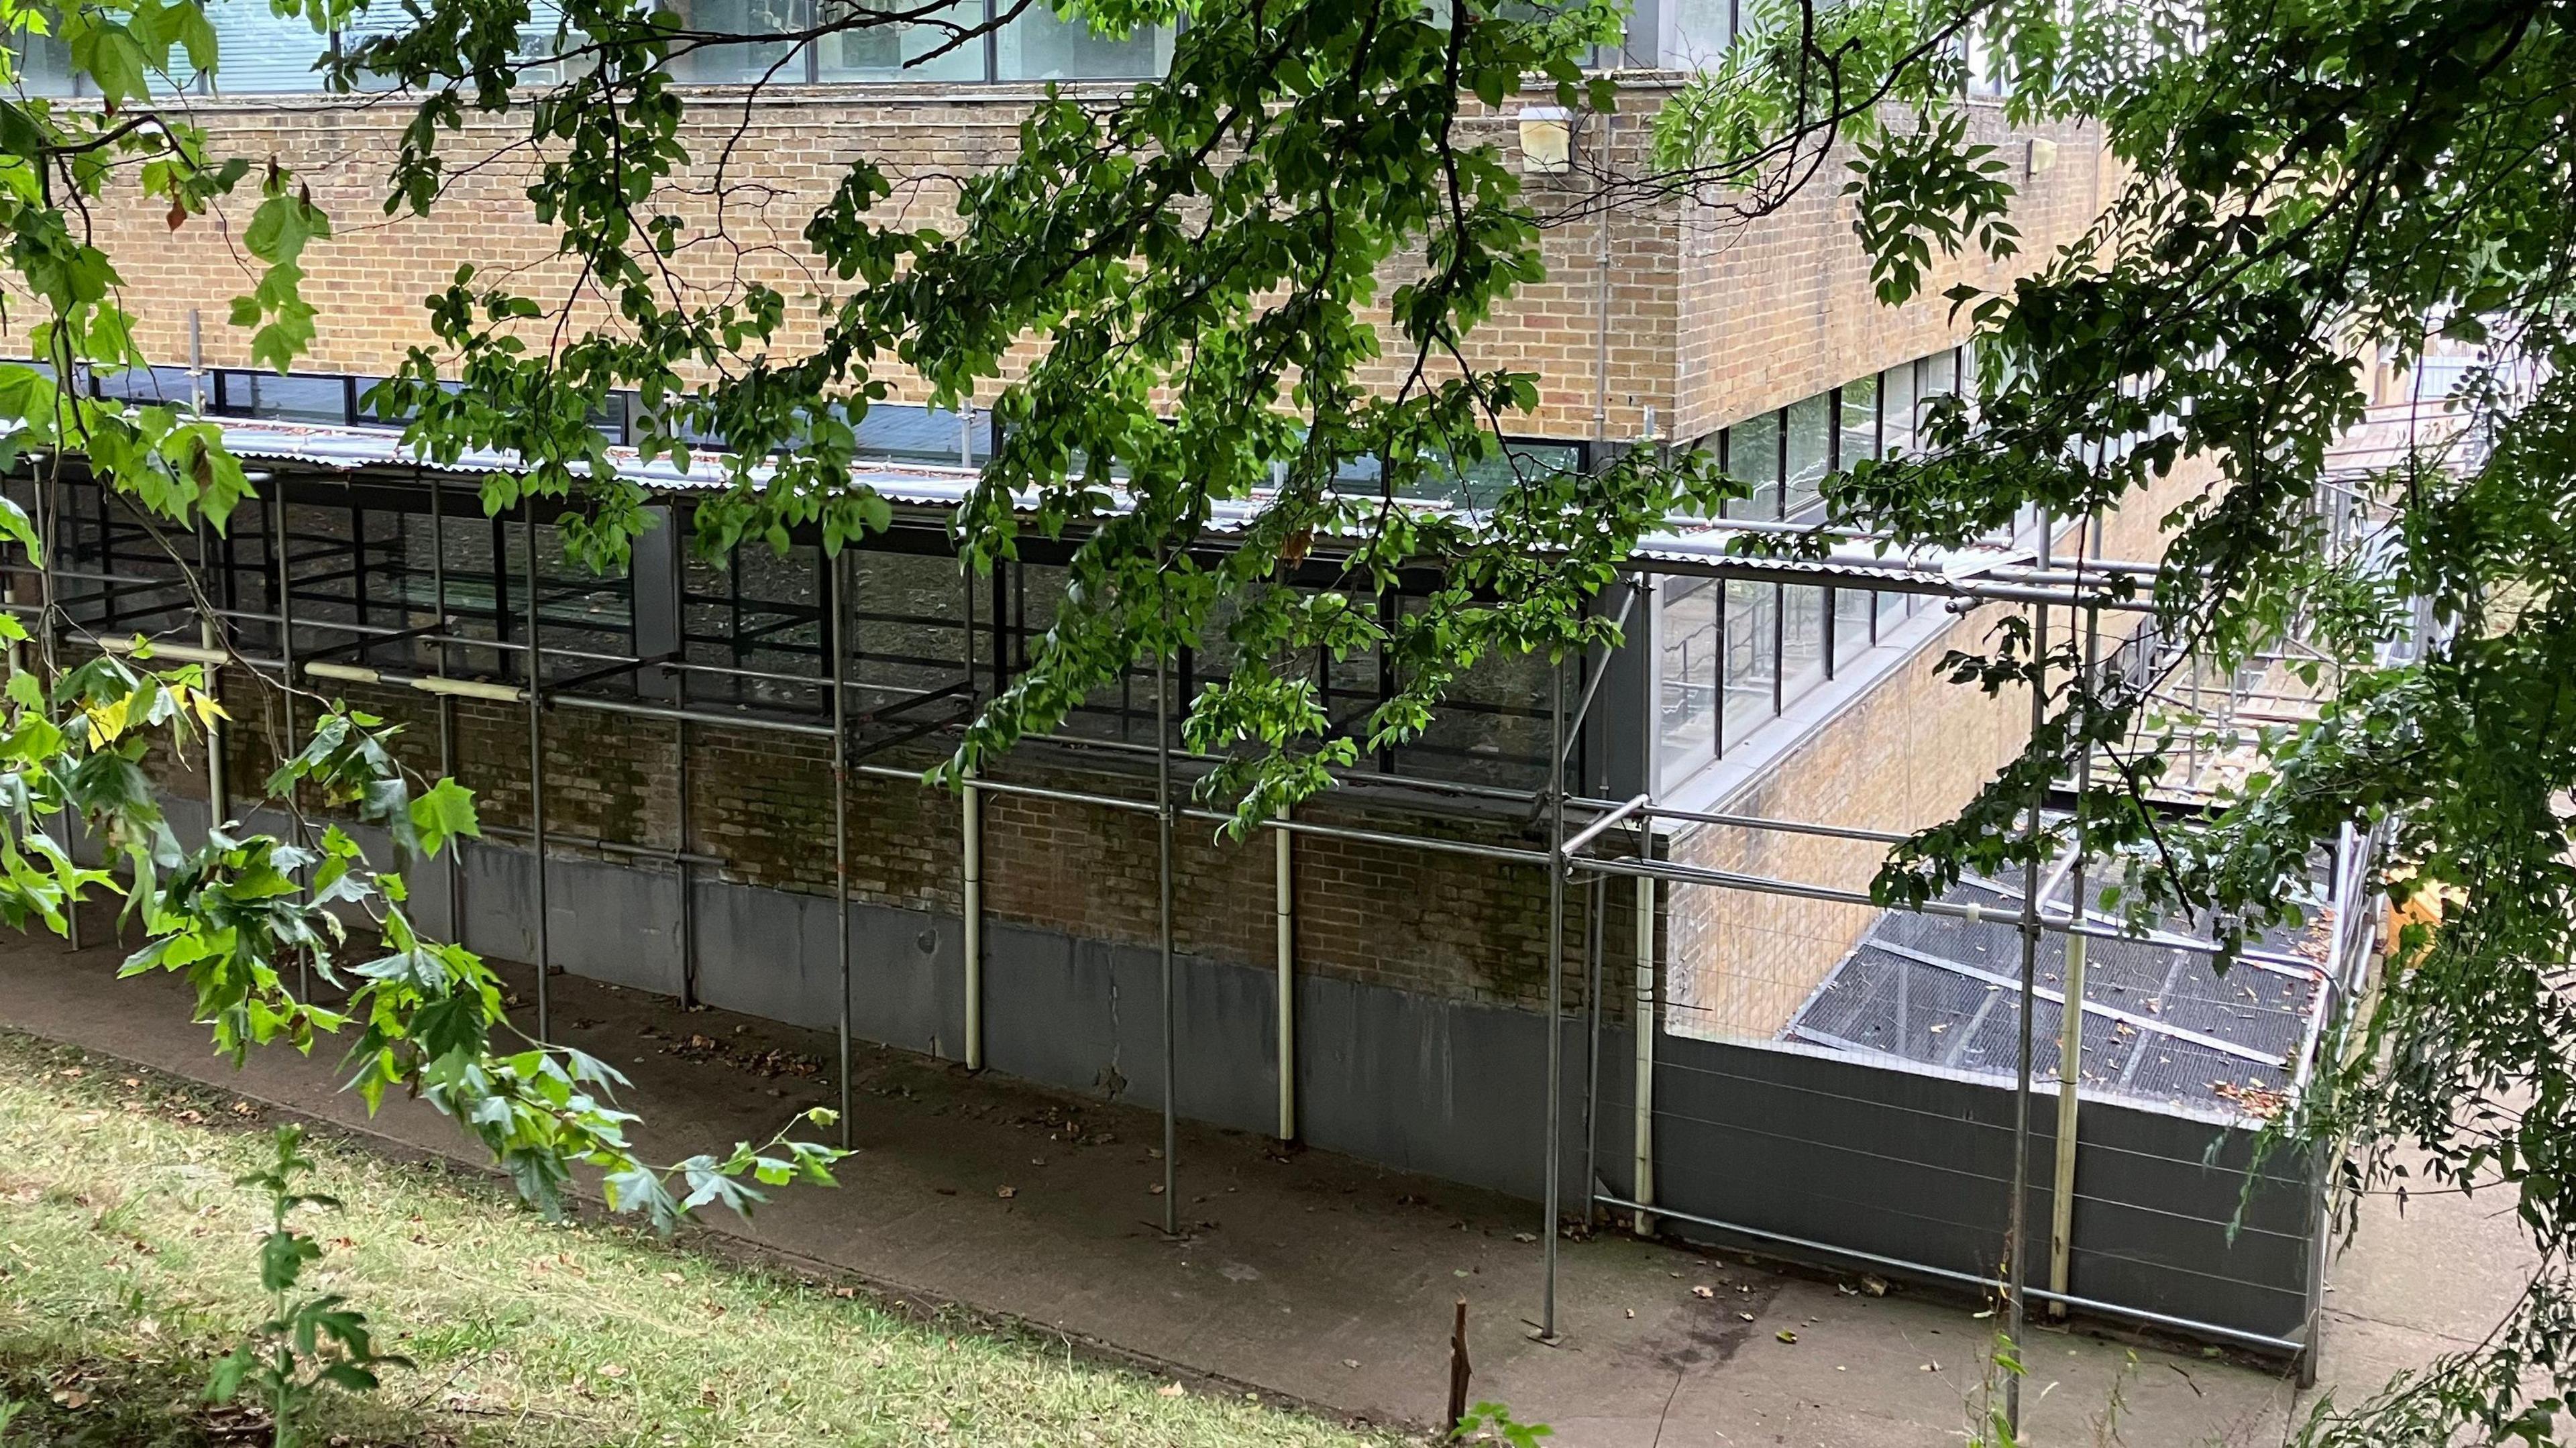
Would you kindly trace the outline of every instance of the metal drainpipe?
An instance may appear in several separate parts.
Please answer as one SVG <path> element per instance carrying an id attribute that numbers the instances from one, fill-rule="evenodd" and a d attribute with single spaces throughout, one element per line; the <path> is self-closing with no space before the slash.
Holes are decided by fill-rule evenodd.
<path id="1" fill-rule="evenodd" d="M 549 932 L 549 898 L 547 884 L 547 836 L 544 804 L 542 654 L 541 644 L 538 551 L 533 498 L 521 497 L 528 580 L 526 615 L 528 631 L 526 660 L 531 802 L 531 844 L 535 910 L 534 955 L 537 1038 L 542 1041 L 550 1039 Z"/>
<path id="2" fill-rule="evenodd" d="M 1296 1108 L 1297 1069 L 1295 1015 L 1294 943 L 1293 834 L 1287 830 L 1273 830 L 1276 934 L 1278 1137 L 1283 1142 L 1296 1140 L 1298 1130 Z"/>
<path id="3" fill-rule="evenodd" d="M 1650 1206 L 1655 1200 L 1653 1108 L 1657 1021 L 1655 1006 L 1655 881 L 1642 875 L 1635 882 L 1635 906 L 1637 918 L 1634 993 L 1635 1080 L 1633 1094 L 1633 1181 L 1636 1202 Z M 1654 1217 L 1641 1207 L 1635 1218 L 1635 1232 L 1642 1237 L 1654 1235 Z"/>
<path id="4" fill-rule="evenodd" d="M 1611 239 L 1612 206 L 1603 205 L 1600 209 L 1597 258 L 1596 335 L 1596 402 L 1593 421 L 1596 448 L 1605 452 L 1609 441 L 1608 398 L 1612 248 Z M 1602 163 L 1605 171 L 1611 163 L 1616 121 L 1616 112 L 1602 115 Z M 1597 467 L 1602 461 L 1598 456 L 1592 460 Z"/>

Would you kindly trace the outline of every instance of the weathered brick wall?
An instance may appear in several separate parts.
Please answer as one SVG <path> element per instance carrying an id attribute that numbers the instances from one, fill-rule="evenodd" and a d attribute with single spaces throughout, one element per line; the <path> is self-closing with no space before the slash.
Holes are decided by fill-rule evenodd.
<path id="1" fill-rule="evenodd" d="M 688 732 L 689 830 L 679 830 L 678 723 L 557 706 L 544 719 L 550 852 L 633 862 L 593 840 L 718 858 L 717 878 L 820 895 L 832 891 L 832 791 L 827 742 L 813 737 L 691 723 Z M 1538 1008 L 1545 1003 L 1546 888 L 1541 871 L 1469 856 L 1307 836 L 1295 842 L 1293 879 L 1298 969 L 1445 997 Z M 1158 939 L 1156 833 L 1148 813 L 989 792 L 983 798 L 987 918 L 1136 946 Z M 961 907 L 962 812 L 956 796 L 907 781 L 856 777 L 849 788 L 851 892 L 861 902 L 955 914 Z M 1175 946 L 1186 954 L 1265 967 L 1274 959 L 1274 861 L 1270 839 L 1220 843 L 1212 821 L 1184 820 L 1175 832 Z M 474 791 L 485 824 L 523 832 L 528 824 L 527 721 L 522 707 L 462 698 L 453 703 L 457 778 Z M 237 803 L 274 767 L 267 740 L 279 723 L 277 691 L 232 670 L 220 682 L 237 719 L 228 750 Z M 439 769 L 437 703 L 410 688 L 352 686 L 338 693 L 351 706 L 404 725 L 394 747 L 407 766 L 431 776 Z M 1444 823 L 1344 807 L 1316 807 L 1311 816 L 1389 832 L 1412 829 L 1491 844 L 1539 848 L 1543 839 L 1516 820 Z M 1142 799 L 1144 781 L 1055 766 L 1031 757 L 997 777 L 1062 789 Z M 1568 1005 L 1582 1003 L 1585 892 L 1568 897 Z M 201 768 L 163 755 L 152 766 L 170 791 L 195 795 L 205 788 Z M 1609 921 L 1614 955 L 1627 950 L 1622 895 Z M 314 707 L 301 702 L 300 723 L 309 729 Z"/>
<path id="2" fill-rule="evenodd" d="M 1584 118 L 1575 176 L 1527 178 L 1543 227 L 1547 278 L 1522 289 L 1469 338 L 1468 361 L 1537 373 L 1541 404 L 1512 431 L 1563 439 L 1640 437 L 1652 412 L 1657 435 L 1692 439 L 1737 416 L 1815 392 L 1958 339 L 1938 288 L 1961 276 L 1992 284 L 2022 265 L 1942 267 L 1927 302 L 1892 313 L 1873 302 L 1834 164 L 1781 212 L 1742 228 L 1672 202 L 1585 206 L 1589 171 L 1641 172 L 1652 118 L 1675 77 L 1629 77 L 1618 116 Z M 469 117 L 446 145 L 452 184 L 430 217 L 382 215 L 384 171 L 409 112 L 391 98 L 263 97 L 193 102 L 217 153 L 276 158 L 300 176 L 339 230 L 306 252 L 306 295 L 322 308 L 309 369 L 379 375 L 395 368 L 409 347 L 429 343 L 421 299 L 447 285 L 462 262 L 546 302 L 572 294 L 575 276 L 524 194 L 543 157 L 523 144 L 524 118 Z M 720 214 L 728 244 L 698 243 L 670 259 L 671 272 L 706 304 L 743 279 L 773 284 L 790 297 L 788 347 L 810 338 L 816 289 L 828 285 L 800 236 L 803 225 L 854 159 L 875 159 L 897 186 L 879 216 L 912 227 L 953 225 L 954 179 L 1006 160 L 1036 91 L 1016 86 L 875 85 L 771 88 L 746 104 L 738 93 L 700 92 L 682 135 L 695 163 L 677 190 L 653 203 L 703 228 Z M 195 312 L 209 366 L 247 366 L 248 334 L 224 324 L 226 299 L 250 291 L 256 277 L 217 233 L 247 223 L 247 204 L 169 232 L 161 209 L 125 195 L 95 209 L 146 352 L 160 362 L 185 362 Z M 2024 180 L 2024 259 L 2043 256 L 2092 215 L 2094 152 L 2070 133 L 2050 174 Z M 1517 100 L 1463 128 L 1518 162 Z M 1374 380 L 1398 385 L 1410 367 L 1409 349 L 1390 334 Z M 1980 132 L 2022 155 L 1991 109 L 1980 109 Z M 1391 261 L 1382 295 L 1421 266 L 1419 256 Z M 911 378 L 888 367 L 898 398 L 920 395 Z M 1105 101 L 1117 88 L 1095 85 L 1068 89 Z M 581 322 L 604 320 L 596 305 L 576 310 Z M 36 313 L 12 307 L 9 328 Z"/>
<path id="3" fill-rule="evenodd" d="M 1680 217 L 1678 384 L 1670 435 L 1689 442 L 1752 414 L 1778 407 L 1965 340 L 1970 327 L 1941 296 L 1956 282 L 2000 289 L 2082 236 L 2107 199 L 2103 156 L 2088 130 L 2068 124 L 2013 130 L 1994 104 L 1971 104 L 1971 135 L 1996 147 L 2018 192 L 2011 219 L 2022 235 L 2018 256 L 1991 263 L 1975 252 L 1930 266 L 1917 301 L 1899 309 L 1875 304 L 1866 255 L 1852 233 L 1853 199 L 1840 194 L 1851 150 L 1838 147 L 1809 183 L 1774 214 L 1747 223 L 1726 209 L 1696 204 Z M 2029 172 L 2033 137 L 2057 146 L 2053 163 L 2040 175 Z"/>

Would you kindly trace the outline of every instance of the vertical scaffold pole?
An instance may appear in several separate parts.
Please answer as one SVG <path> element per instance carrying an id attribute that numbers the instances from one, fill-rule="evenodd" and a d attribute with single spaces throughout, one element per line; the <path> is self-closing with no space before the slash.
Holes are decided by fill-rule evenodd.
<path id="1" fill-rule="evenodd" d="M 839 983 L 837 1037 L 841 1146 L 846 1149 L 852 1145 L 854 986 L 850 913 L 848 826 L 849 733 L 847 707 L 845 573 L 847 553 L 830 559 L 826 566 L 828 622 L 823 632 L 826 646 L 831 650 L 830 671 L 832 744 L 835 930 Z"/>
<path id="2" fill-rule="evenodd" d="M 691 781 L 689 771 L 690 723 L 682 718 L 675 721 L 675 874 L 677 884 L 680 1004 L 685 1011 L 698 1006 L 698 965 L 694 867 L 689 857 L 692 837 Z M 685 691 L 687 674 L 682 674 L 680 688 Z M 688 704 L 684 693 L 679 702 L 684 709 Z"/>
<path id="3" fill-rule="evenodd" d="M 59 674 L 56 640 L 57 583 L 54 560 L 62 525 L 59 472 L 44 480 L 40 504 L 45 515 L 40 538 L 40 593 L 39 678 L 49 697 Z M 76 954 L 84 947 L 79 908 L 76 900 L 65 901 L 67 947 Z M 59 814 L 57 827 L 62 848 L 68 852 L 72 847 L 73 813 L 67 801 Z M 45 713 L 49 723 L 55 718 L 52 704 L 48 702 Z"/>
<path id="4" fill-rule="evenodd" d="M 1157 814 L 1159 937 L 1161 985 L 1163 1088 L 1163 1174 L 1164 1230 L 1167 1236 L 1178 1236 L 1176 1157 L 1176 1027 L 1173 902 L 1173 850 L 1174 816 L 1170 776 L 1168 665 L 1157 636 L 1154 690 L 1156 717 L 1156 794 Z"/>
<path id="5" fill-rule="evenodd" d="M 2003 1281 L 2007 1289 L 2005 1345 L 2017 1363 L 2021 1358 L 2026 1319 L 2027 1206 L 2036 968 L 2040 935 L 2038 905 L 2043 864 L 2037 844 L 2041 831 L 2046 782 L 2044 774 L 2034 785 L 2028 811 L 2026 840 L 2030 846 L 2019 922 L 2020 942 L 2019 1021 L 2014 1105 L 2013 1154 Z M 2046 719 L 2047 608 L 2034 604 L 2032 637 L 2031 726 L 2034 747 Z M 2018 1442 L 2020 1422 L 2020 1370 L 2005 1372 L 2006 1422 Z"/>
<path id="6" fill-rule="evenodd" d="M 1543 1288 L 1540 1340 L 1557 1341 L 1558 1227 L 1561 1193 L 1563 1041 L 1561 1032 L 1566 878 L 1564 800 L 1565 713 L 1563 661 L 1559 658 L 1551 666 L 1548 904 L 1546 1055 L 1544 1118 Z"/>
<path id="7" fill-rule="evenodd" d="M 282 714 L 281 746 L 290 758 L 298 751 L 295 694 L 297 667 L 294 643 L 291 591 L 291 549 L 283 478 L 273 479 L 274 491 L 268 508 L 272 516 L 281 679 L 280 698 Z M 287 801 L 292 827 L 292 842 L 300 847 L 305 839 L 294 791 L 290 786 Z M 310 951 L 298 952 L 298 997 L 310 996 Z M 309 871 L 299 869 L 299 885 L 309 884 Z"/>
<path id="8" fill-rule="evenodd" d="M 2066 934 L 2057 1121 L 2050 1252 L 2050 1291 L 2063 1296 L 2071 1292 L 2071 1240 L 2077 1158 L 2082 1068 L 2082 1003 L 2085 999 L 2088 937 L 2078 932 Z M 2084 800 L 2090 786 L 2093 750 L 2086 744 L 2077 764 L 2077 808 L 2073 826 L 2075 858 L 2070 873 L 2069 913 L 2079 925 L 2085 917 L 2087 841 Z M 2086 608 L 2081 678 L 2087 691 L 2095 686 L 2100 659 L 2099 607 Z M 2051 1301 L 2050 1316 L 2060 1319 L 2066 1314 L 2063 1302 Z"/>
<path id="9" fill-rule="evenodd" d="M 550 1039 L 550 990 L 549 907 L 542 720 L 543 712 L 540 584 L 534 499 L 523 496 L 521 502 L 527 571 L 526 626 L 526 684 L 531 802 L 532 867 L 534 884 L 534 958 L 537 1037 L 541 1041 Z"/>
<path id="10" fill-rule="evenodd" d="M 206 720 L 207 799 L 210 831 L 221 827 L 229 811 L 229 785 L 226 756 L 228 736 L 221 716 Z M 209 526 L 201 520 L 197 528 L 197 563 L 200 589 L 211 588 L 213 552 Z M 200 647 L 212 652 L 221 647 L 223 635 L 217 618 L 206 613 L 199 618 Z M 202 668 L 207 695 L 221 707 L 221 666 L 210 659 Z"/>
<path id="11" fill-rule="evenodd" d="M 1273 834 L 1276 995 L 1277 1111 L 1277 1137 L 1283 1142 L 1294 1141 L 1298 1130 L 1296 1103 L 1297 1073 L 1294 956 L 1294 910 L 1293 833 L 1286 829 L 1274 829 Z"/>
<path id="12" fill-rule="evenodd" d="M 1607 942 L 1604 922 L 1608 877 L 1596 875 L 1589 883 L 1586 896 L 1585 955 L 1587 1028 L 1586 1079 L 1583 1115 L 1585 1142 L 1580 1190 L 1583 1202 L 1583 1217 L 1587 1230 L 1595 1221 L 1594 1198 L 1600 1178 L 1597 1163 L 1599 1135 L 1598 1104 L 1601 1075 L 1601 1038 L 1604 1014 L 1602 1000 Z"/>
<path id="13" fill-rule="evenodd" d="M 444 553 L 443 481 L 428 480 L 431 522 L 433 609 L 441 642 L 434 651 L 433 672 L 443 679 L 448 673 L 449 649 L 443 641 L 448 632 L 446 575 Z M 451 840 L 446 863 L 447 932 L 454 944 L 466 944 L 463 840 Z M 456 702 L 453 696 L 442 693 L 437 700 L 439 767 L 443 777 L 454 778 L 459 771 Z M 415 469 L 415 482 L 423 481 L 423 475 Z"/>
<path id="14" fill-rule="evenodd" d="M 969 1070 L 981 1070 L 984 1065 L 982 851 L 980 792 L 975 786 L 973 769 L 962 776 L 960 792 L 961 828 L 961 916 L 964 963 L 964 1060 Z M 970 563 L 963 570 L 964 661 L 970 722 L 981 701 L 977 683 L 975 571 Z M 996 647 L 998 659 L 998 617 Z"/>
<path id="15" fill-rule="evenodd" d="M 1657 1023 L 1655 996 L 1655 921 L 1656 881 L 1642 876 L 1635 882 L 1636 942 L 1634 985 L 1635 1070 L 1632 1135 L 1634 1200 L 1641 1205 L 1633 1227 L 1639 1236 L 1654 1235 L 1654 1217 L 1642 1208 L 1655 1202 L 1653 1110 Z"/>

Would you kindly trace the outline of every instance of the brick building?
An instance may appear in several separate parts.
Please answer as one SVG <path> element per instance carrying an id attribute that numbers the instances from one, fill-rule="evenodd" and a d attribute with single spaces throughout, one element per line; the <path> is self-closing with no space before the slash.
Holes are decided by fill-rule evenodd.
<path id="1" fill-rule="evenodd" d="M 650 534 L 625 577 L 594 578 L 560 559 L 548 514 L 485 518 L 471 476 L 407 459 L 359 401 L 427 333 L 420 302 L 468 260 L 540 294 L 570 277 L 522 194 L 536 160 L 502 124 L 472 118 L 453 145 L 458 183 L 431 217 L 381 219 L 381 168 L 408 116 L 398 99 L 299 94 L 326 38 L 227 0 L 226 75 L 195 103 L 223 152 L 279 157 L 340 227 L 305 257 L 322 333 L 295 377 L 250 371 L 245 337 L 203 313 L 249 285 L 223 246 L 170 244 L 160 215 L 132 205 L 105 215 L 146 351 L 201 364 L 96 381 L 103 392 L 201 398 L 271 476 L 226 537 L 199 540 L 237 648 L 406 725 L 415 763 L 456 773 L 478 793 L 491 838 L 415 886 L 426 918 L 491 954 L 810 1025 L 1124 1101 L 1163 1101 L 1151 677 L 1108 692 L 962 797 L 919 783 L 964 712 L 1021 667 L 1063 587 L 1062 556 L 1038 546 L 988 580 L 961 577 L 941 524 L 991 437 L 988 417 L 928 412 L 900 392 L 865 425 L 897 522 L 836 570 L 810 540 L 710 563 L 685 551 L 691 479 L 637 465 L 679 524 Z M 1859 546 L 1821 564 L 1763 568 L 1724 558 L 1725 526 L 1677 532 L 1620 598 L 1628 645 L 1552 677 L 1542 662 L 1488 662 L 1424 741 L 1368 760 L 1284 832 L 1223 844 L 1200 813 L 1179 820 L 1173 877 L 1177 1101 L 1181 1114 L 1538 1197 L 1554 1143 L 1575 1204 L 1646 1197 L 1659 1170 L 1682 1220 L 1698 1162 L 1660 1158 L 1626 1074 L 1688 1071 L 1690 1042 L 1764 1051 L 1808 1070 L 1791 1023 L 1879 918 L 1854 901 L 1883 843 L 1952 811 L 2016 749 L 2028 705 L 1945 684 L 1933 665 L 1991 625 L 1978 583 L 2030 565 L 2027 533 L 1972 557 L 1881 560 Z M 1538 373 L 1541 403 L 1515 441 L 1529 459 L 1584 468 L 1627 446 L 1707 443 L 1756 488 L 1746 522 L 1798 520 L 1826 471 L 1910 444 L 1925 399 L 1958 389 L 1973 360 L 1942 288 L 2008 281 L 2009 267 L 1949 263 L 1905 309 L 1878 305 L 1838 187 L 1821 184 L 1750 223 L 1677 201 L 1581 214 L 1590 174 L 1641 158 L 1651 112 L 1733 22 L 1704 4 L 1640 9 L 1618 116 L 1578 119 L 1573 170 L 1526 178 L 1545 213 L 1547 272 L 1475 335 L 1476 360 Z M 939 179 L 1000 161 L 1045 82 L 1104 99 L 1168 59 L 1169 36 L 1102 41 L 1035 13 L 925 75 L 899 69 L 909 40 L 838 38 L 738 105 L 711 104 L 779 56 L 697 57 L 692 215 L 722 204 L 739 254 L 684 254 L 677 264 L 710 286 L 738 268 L 800 296 L 800 227 L 853 156 L 876 158 L 914 224 L 952 220 Z M 111 502 L 74 487 L 54 568 L 76 619 L 100 636 L 200 637 L 186 610 Z M 2023 265 L 2081 237 L 2108 197 L 2104 159 L 2081 127 L 2020 131 L 1980 103 L 1972 125 L 2016 164 Z M 1558 708 L 1570 717 L 1572 829 L 1642 796 L 1586 853 L 1688 866 L 1701 877 L 1575 874 L 1552 942 L 1548 754 Z M 2275 1301 L 2213 1305 L 2154 1272 L 2093 1289 L 2276 1342 L 2302 1319 Z M 1991 1271 L 1992 1236 L 1859 1223 L 1838 1230 L 1893 1257 Z M 230 776 L 260 778 L 279 695 L 228 676 Z M 1354 725 L 1394 682 L 1374 658 L 1318 662 L 1333 717 Z M 203 819 L 210 781 L 201 761 L 163 760 L 175 817 Z M 2097 552 L 2153 559 L 2152 516 L 2114 519 Z M 1528 96 L 1476 123 L 1516 162 Z M 1726 889 L 1721 872 L 1827 885 L 1821 898 Z M 1207 652 L 1174 661 L 1179 698 L 1225 663 Z M 848 904 L 836 917 L 835 825 L 845 828 Z M 835 668 L 847 791 L 835 819 Z M 754 191 L 714 193 L 717 164 Z M 1905 1092 L 1959 1084 L 1916 1072 Z"/>

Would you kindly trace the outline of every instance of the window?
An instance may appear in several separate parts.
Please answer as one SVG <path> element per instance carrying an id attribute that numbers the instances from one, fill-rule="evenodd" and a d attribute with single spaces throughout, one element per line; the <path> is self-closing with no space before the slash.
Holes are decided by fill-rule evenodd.
<path id="1" fill-rule="evenodd" d="M 736 548 L 721 560 L 711 561 L 690 550 L 683 568 L 682 645 L 687 660 L 706 669 L 685 675 L 686 701 L 712 701 L 802 713 L 823 713 L 828 690 L 813 682 L 828 675 L 822 636 L 824 585 L 819 549 L 809 544 L 792 545 L 784 556 L 756 540 Z"/>
<path id="2" fill-rule="evenodd" d="M 1890 590 L 1729 580 L 1721 584 L 1667 578 L 1663 586 L 1657 657 L 1658 756 L 1665 786 L 1739 747 L 1755 730 L 1831 678 L 1847 675 L 1926 604 L 1922 596 Z M 1754 520 L 1819 518 L 1823 480 L 1863 459 L 1904 455 L 1919 447 L 1920 399 L 1958 390 L 1963 353 L 1950 348 L 1738 422 L 1714 439 L 1724 470 L 1751 488 L 1748 498 L 1728 506 L 1727 517 Z M 1713 637 L 1718 657 L 1713 672 L 1708 659 Z"/>
<path id="3" fill-rule="evenodd" d="M 1721 654 L 1719 611 L 1724 588 L 1720 580 L 1670 577 L 1663 580 L 1659 672 L 1659 729 L 1664 777 L 1677 780 L 1714 756 L 1717 742 L 1716 722 Z"/>
<path id="4" fill-rule="evenodd" d="M 1907 363 L 1889 369 L 1880 375 L 1882 394 L 1882 456 L 1894 456 L 1914 451 L 1916 434 L 1916 365 Z"/>
<path id="5" fill-rule="evenodd" d="M 955 28 L 983 25 L 987 12 L 980 0 L 952 7 L 946 24 L 916 23 L 867 25 L 826 35 L 816 44 L 815 79 L 826 83 L 905 80 L 981 82 L 985 77 L 985 40 L 979 36 L 959 41 Z M 825 0 L 820 13 L 824 23 L 862 19 L 872 7 L 843 0 Z M 918 7 L 905 5 L 893 8 L 909 11 Z"/>
<path id="6" fill-rule="evenodd" d="M 1743 0 L 1681 0 L 1677 8 L 1673 59 L 1683 68 L 1703 68 L 1719 64 L 1741 30 Z"/>
<path id="7" fill-rule="evenodd" d="M 1877 375 L 1872 375 L 1847 384 L 1839 390 L 1839 434 L 1836 467 L 1847 470 L 1863 459 L 1874 459 L 1880 456 L 1879 409 L 1879 385 Z"/>
<path id="8" fill-rule="evenodd" d="M 1729 748 L 1778 712 L 1778 657 L 1779 589 L 1775 584 L 1730 579 L 1725 583 L 1724 610 L 1725 659 L 1723 680 L 1722 745 Z"/>
<path id="9" fill-rule="evenodd" d="M 996 32 L 996 80 L 1036 80 L 1130 79 L 1159 75 L 1169 66 L 1172 32 L 1165 26 L 1126 36 L 1104 36 L 1093 30 L 1085 19 L 1060 17 L 1047 3 L 1035 3 Z"/>
<path id="10" fill-rule="evenodd" d="M 1780 588 L 1781 625 L 1779 675 L 1782 708 L 1805 695 L 1826 679 L 1827 590 L 1819 587 L 1790 585 Z"/>
<path id="11" fill-rule="evenodd" d="M 1850 665 L 1868 652 L 1874 641 L 1873 634 L 1876 600 L 1882 596 L 1903 597 L 1895 594 L 1883 595 L 1864 589 L 1837 588 L 1831 590 L 1833 619 L 1831 660 L 1835 676 L 1841 676 Z"/>
<path id="12" fill-rule="evenodd" d="M 1729 428 L 1721 437 L 1722 463 L 1729 475 L 1751 486 L 1748 496 L 1728 505 L 1727 517 L 1770 520 L 1780 516 L 1781 443 L 1782 435 L 1778 413 L 1763 413 Z"/>
<path id="13" fill-rule="evenodd" d="M 281 16 L 273 13 L 266 0 L 208 0 L 205 11 L 217 37 L 217 57 L 209 88 L 218 95 L 237 95 L 314 92 L 324 88 L 316 68 L 331 51 L 331 37 L 302 16 Z M 186 84 L 184 54 L 172 51 L 173 81 Z"/>
<path id="14" fill-rule="evenodd" d="M 682 80 L 697 83 L 801 82 L 806 77 L 792 41 L 744 41 L 710 44 L 686 40 L 675 42 L 671 62 L 673 73 Z M 782 35 L 805 28 L 804 7 L 799 0 L 688 0 L 682 12 L 685 30 L 744 36 Z"/>

